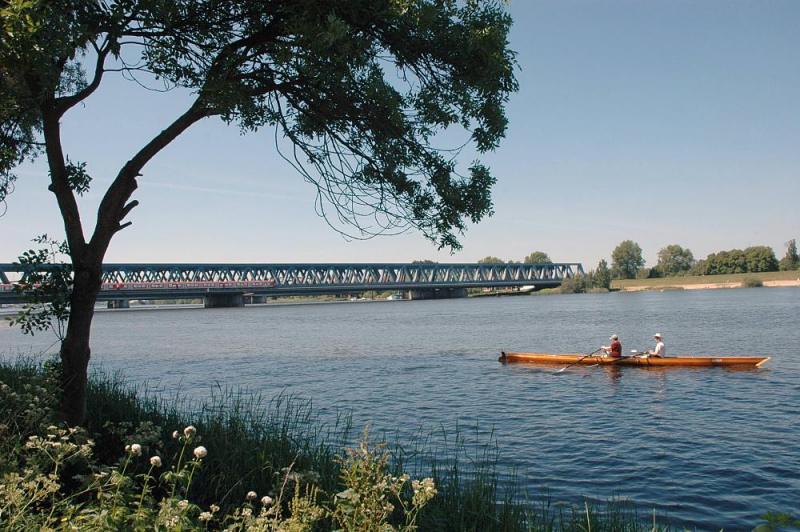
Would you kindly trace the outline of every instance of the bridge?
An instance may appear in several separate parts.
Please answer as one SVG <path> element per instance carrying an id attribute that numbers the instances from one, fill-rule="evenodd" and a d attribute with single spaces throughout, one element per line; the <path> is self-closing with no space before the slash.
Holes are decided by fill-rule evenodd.
<path id="1" fill-rule="evenodd" d="M 245 302 L 262 303 L 269 297 L 359 293 L 367 291 L 386 291 L 405 292 L 409 299 L 433 299 L 466 296 L 467 288 L 507 288 L 529 286 L 536 290 L 560 285 L 563 280 L 584 273 L 582 265 L 577 263 L 515 264 L 439 263 L 378 263 L 374 264 L 315 263 L 311 264 L 104 264 L 99 301 L 109 301 L 109 307 L 127 308 L 129 300 L 203 298 L 207 307 L 228 307 L 243 306 Z M 0 264 L 0 304 L 24 302 L 24 297 L 14 287 L 24 283 L 32 273 L 52 271 L 62 266 L 46 265 L 35 268 L 18 264 Z"/>

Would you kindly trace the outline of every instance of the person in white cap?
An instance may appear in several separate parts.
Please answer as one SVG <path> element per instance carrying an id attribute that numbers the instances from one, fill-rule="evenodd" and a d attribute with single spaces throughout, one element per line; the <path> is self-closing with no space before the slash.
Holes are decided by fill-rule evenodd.
<path id="1" fill-rule="evenodd" d="M 617 334 L 613 334 L 610 338 L 611 342 L 609 346 L 601 346 L 600 349 L 604 351 L 606 355 L 615 358 L 620 358 L 622 355 L 622 345 Z"/>
<path id="2" fill-rule="evenodd" d="M 662 335 L 660 333 L 656 333 L 653 338 L 657 341 L 654 349 L 647 352 L 647 356 L 660 357 L 666 357 L 666 350 Z"/>

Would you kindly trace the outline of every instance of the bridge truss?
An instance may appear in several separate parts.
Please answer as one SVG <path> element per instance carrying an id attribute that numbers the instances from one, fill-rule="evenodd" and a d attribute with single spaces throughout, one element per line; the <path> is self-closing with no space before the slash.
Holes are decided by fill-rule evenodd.
<path id="1" fill-rule="evenodd" d="M 263 295 L 293 295 L 371 291 L 531 286 L 538 288 L 558 286 L 565 279 L 584 273 L 580 263 L 516 264 L 439 263 L 435 264 L 383 263 L 377 264 L 320 263 L 312 264 L 103 264 L 102 288 L 98 299 L 145 299 L 199 297 L 212 293 L 243 293 Z M 15 302 L 20 297 L 13 289 L 13 283 L 25 283 L 32 270 L 18 264 L 0 264 L 0 302 Z M 38 271 L 44 271 L 53 267 L 43 266 Z"/>

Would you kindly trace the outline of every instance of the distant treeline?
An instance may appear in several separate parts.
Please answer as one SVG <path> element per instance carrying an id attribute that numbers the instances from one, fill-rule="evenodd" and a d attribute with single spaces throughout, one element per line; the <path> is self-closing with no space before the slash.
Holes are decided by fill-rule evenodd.
<path id="1" fill-rule="evenodd" d="M 617 245 L 611 254 L 611 267 L 604 258 L 600 261 L 595 269 L 589 271 L 583 276 L 568 280 L 562 287 L 563 291 L 581 292 L 593 289 L 608 289 L 612 279 L 654 278 L 691 275 L 708 275 L 800 270 L 800 259 L 795 238 L 786 242 L 786 252 L 782 259 L 778 260 L 773 249 L 768 246 L 753 246 L 742 249 L 733 249 L 709 254 L 705 259 L 695 260 L 692 251 L 677 244 L 667 245 L 659 251 L 657 264 L 647 268 L 640 245 L 631 240 L 626 240 Z M 523 263 L 552 263 L 546 252 L 534 251 L 523 259 Z M 493 256 L 487 256 L 477 262 L 485 264 L 509 264 L 517 262 L 512 260 L 507 261 Z"/>

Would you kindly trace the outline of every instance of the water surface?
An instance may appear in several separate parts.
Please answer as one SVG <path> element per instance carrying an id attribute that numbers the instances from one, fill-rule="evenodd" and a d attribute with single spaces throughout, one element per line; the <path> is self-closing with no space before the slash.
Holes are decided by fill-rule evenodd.
<path id="1" fill-rule="evenodd" d="M 286 392 L 312 399 L 319 415 L 330 419 L 339 408 L 352 410 L 356 424 L 405 436 L 422 432 L 479 426 L 478 439 L 494 430 L 504 468 L 517 470 L 525 486 L 534 494 L 547 490 L 553 500 L 580 504 L 584 495 L 601 500 L 616 496 L 632 499 L 646 513 L 656 509 L 682 524 L 708 530 L 747 530 L 767 511 L 798 511 L 800 495 L 800 289 L 772 288 L 704 291 L 490 298 L 429 301 L 262 306 L 234 309 L 129 310 L 97 313 L 93 334 L 93 364 L 122 371 L 133 380 L 203 397 L 216 384 L 245 386 L 271 395 Z M 670 354 L 767 355 L 773 358 L 763 370 L 698 369 L 575 368 L 553 375 L 554 367 L 498 364 L 498 351 L 590 352 L 617 332 L 625 350 L 652 347 L 652 333 L 663 332 Z M 23 337 L 16 329 L 1 327 L 0 350 L 7 356 L 46 348 L 53 341 L 49 336 Z"/>

